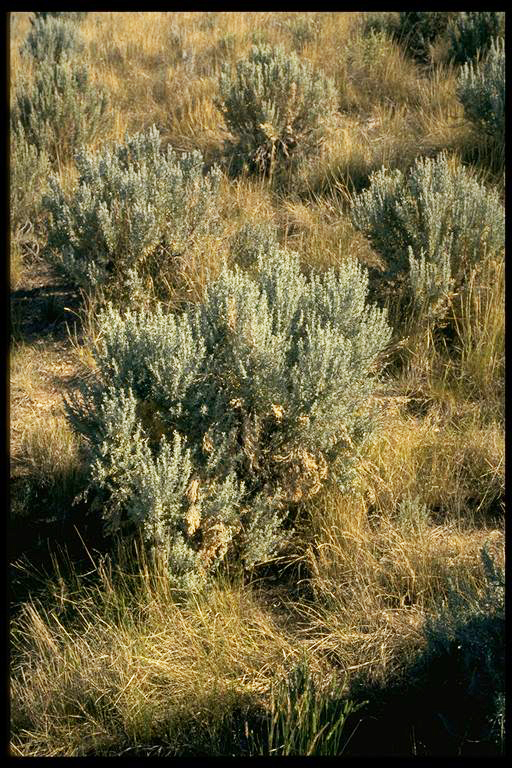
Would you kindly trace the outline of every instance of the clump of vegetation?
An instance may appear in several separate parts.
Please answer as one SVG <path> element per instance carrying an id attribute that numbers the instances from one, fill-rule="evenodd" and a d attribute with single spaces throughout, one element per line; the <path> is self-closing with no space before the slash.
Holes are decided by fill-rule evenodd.
<path id="1" fill-rule="evenodd" d="M 57 177 L 50 179 L 50 193 L 46 200 L 51 219 L 48 235 L 48 256 L 76 285 L 90 295 L 99 295 L 117 302 L 143 301 L 146 294 L 168 298 L 180 261 L 191 257 L 191 251 L 205 252 L 214 245 L 215 237 L 219 230 L 218 201 L 220 171 L 215 166 L 205 174 L 202 155 L 197 151 L 180 155 L 170 146 L 163 153 L 159 131 L 153 126 L 149 131 L 127 136 L 124 143 L 117 143 L 95 151 L 84 148 L 76 154 L 78 180 L 71 191 L 65 190 Z"/>
<path id="2" fill-rule="evenodd" d="M 505 732 L 505 588 L 504 572 L 494 561 L 485 546 L 481 553 L 486 582 L 484 592 L 475 600 L 465 600 L 455 589 L 450 593 L 447 603 L 435 617 L 429 619 L 425 626 L 427 648 L 419 666 L 424 665 L 431 669 L 434 664 L 450 671 L 444 685 L 453 689 L 450 694 L 456 701 L 451 701 L 448 695 L 443 705 L 450 710 L 446 718 L 447 726 L 456 731 L 460 729 L 462 738 L 464 733 L 473 732 L 473 737 L 492 741 L 503 748 Z M 457 703 L 460 709 L 457 713 Z"/>
<path id="3" fill-rule="evenodd" d="M 496 192 L 480 184 L 466 168 L 450 161 L 444 153 L 434 158 L 418 158 L 407 173 L 383 168 L 370 176 L 370 187 L 354 198 L 351 213 L 352 221 L 370 240 L 376 251 L 385 258 L 387 265 L 384 279 L 405 282 L 404 297 L 425 315 L 434 317 L 443 313 L 450 292 L 460 288 L 471 268 L 486 258 L 502 257 L 504 245 L 504 209 Z"/>
<path id="4" fill-rule="evenodd" d="M 249 170 L 272 175 L 277 168 L 291 169 L 298 159 L 306 157 L 318 150 L 325 132 L 326 122 L 336 109 L 336 94 L 334 83 L 322 73 L 314 70 L 308 62 L 302 60 L 294 53 L 287 53 L 282 46 L 273 47 L 263 46 L 254 46 L 248 58 L 237 62 L 236 74 L 232 74 L 228 66 L 223 69 L 220 79 L 221 102 L 219 106 L 223 112 L 229 129 L 236 138 L 235 144 L 227 144 L 234 170 L 239 170 L 245 165 Z"/>
<path id="5" fill-rule="evenodd" d="M 347 721 L 351 722 L 353 715 L 365 705 L 357 704 L 350 700 L 341 698 L 339 688 L 333 681 L 326 691 L 320 689 L 312 674 L 306 659 L 302 659 L 292 670 L 286 679 L 280 681 L 272 688 L 268 730 L 261 751 L 262 755 L 324 755 L 338 756 L 344 752 L 344 740 L 348 740 Z"/>
<path id="6" fill-rule="evenodd" d="M 80 54 L 84 48 L 84 44 L 79 34 L 77 26 L 73 21 L 61 15 L 39 16 L 32 21 L 32 28 L 21 51 L 32 56 L 37 62 L 46 61 L 59 62 L 63 56 L 67 56 Z"/>
<path id="7" fill-rule="evenodd" d="M 504 38 L 497 38 L 492 41 L 488 53 L 482 61 L 469 61 L 463 66 L 457 82 L 457 96 L 463 105 L 465 114 L 477 127 L 489 135 L 498 147 L 504 148 L 505 136 L 505 47 Z"/>
<path id="8" fill-rule="evenodd" d="M 44 149 L 39 149 L 33 144 L 28 143 L 22 128 L 15 132 L 11 132 L 10 175 L 10 224 L 11 232 L 15 233 L 27 225 L 33 224 L 40 211 L 43 196 L 46 190 L 50 167 L 49 159 Z"/>
<path id="9" fill-rule="evenodd" d="M 239 269 L 226 269 L 207 288 L 204 302 L 179 315 L 174 314 L 135 312 L 124 315 L 109 307 L 100 318 L 102 343 L 95 353 L 98 375 L 95 384 L 83 385 L 83 399 L 68 403 L 68 414 L 75 427 L 87 437 L 91 447 L 91 485 L 110 533 L 139 527 L 151 545 L 166 555 L 172 575 L 190 583 L 199 580 L 229 553 L 250 566 L 271 556 L 288 538 L 283 526 L 294 506 L 317 493 L 330 474 L 343 487 L 350 487 L 355 477 L 355 462 L 372 431 L 371 395 L 376 383 L 373 367 L 391 335 L 383 311 L 366 303 L 367 276 L 354 260 L 308 280 L 300 273 L 298 255 L 273 247 L 258 256 L 257 272 L 253 278 Z"/>
<path id="10" fill-rule="evenodd" d="M 482 56 L 487 52 L 493 39 L 504 35 L 504 13 L 492 11 L 470 11 L 468 12 L 459 12 L 449 27 L 450 45 L 449 56 L 455 63 L 462 64 L 473 59 L 478 55 Z"/>
<path id="11" fill-rule="evenodd" d="M 36 22 L 40 19 L 45 20 L 52 18 L 57 18 L 76 22 L 80 22 L 87 16 L 87 12 L 34 12 L 34 19 Z"/>
<path id="12" fill-rule="evenodd" d="M 445 33 L 454 14 L 450 12 L 440 11 L 427 12 L 415 11 L 401 11 L 395 33 L 397 38 L 412 56 L 420 61 L 427 62 L 430 58 L 431 46 Z"/>
<path id="13" fill-rule="evenodd" d="M 106 91 L 92 82 L 88 68 L 76 60 L 63 55 L 58 62 L 47 58 L 39 62 L 32 82 L 21 79 L 17 90 L 15 103 L 12 114 L 12 124 L 14 132 L 21 126 L 29 143 L 35 145 L 38 151 L 46 151 L 53 162 L 69 161 L 78 146 L 93 141 L 106 126 L 108 100 Z"/>

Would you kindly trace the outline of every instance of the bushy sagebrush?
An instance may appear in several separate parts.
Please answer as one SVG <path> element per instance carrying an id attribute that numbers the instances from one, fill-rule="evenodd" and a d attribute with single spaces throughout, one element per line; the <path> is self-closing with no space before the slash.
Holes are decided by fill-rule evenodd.
<path id="1" fill-rule="evenodd" d="M 297 51 L 301 51 L 305 45 L 313 41 L 318 36 L 319 30 L 319 21 L 315 14 L 307 13 L 295 13 L 278 24 L 288 32 L 291 37 L 294 47 Z"/>
<path id="2" fill-rule="evenodd" d="M 289 53 L 281 47 L 262 46 L 254 46 L 248 58 L 237 62 L 236 74 L 232 75 L 228 65 L 223 69 L 220 79 L 220 91 L 222 102 L 218 104 L 224 115 L 229 129 L 236 138 L 236 143 L 229 146 L 235 171 L 246 166 L 252 171 L 272 173 L 277 167 L 291 167 L 295 160 L 317 151 L 323 138 L 326 122 L 336 109 L 336 94 L 334 83 L 320 72 L 315 72 L 307 61 L 301 61 L 295 52 Z"/>
<path id="3" fill-rule="evenodd" d="M 34 20 L 51 18 L 53 17 L 71 21 L 78 22 L 82 21 L 86 16 L 88 12 L 59 12 L 34 12 Z"/>
<path id="4" fill-rule="evenodd" d="M 376 251 L 384 257 L 387 263 L 386 278 L 395 279 L 406 275 L 410 296 L 414 303 L 431 314 L 440 311 L 444 296 L 454 287 L 459 287 L 470 268 L 487 256 L 500 255 L 504 247 L 504 209 L 496 192 L 481 185 L 463 166 L 450 163 L 445 153 L 433 158 L 419 158 L 407 173 L 383 168 L 370 177 L 370 187 L 354 198 L 351 213 L 353 224 L 369 238 Z"/>
<path id="5" fill-rule="evenodd" d="M 453 20 L 449 28 L 450 40 L 450 47 L 449 56 L 456 63 L 462 64 L 476 57 L 478 53 L 483 54 L 489 49 L 492 39 L 504 35 L 504 13 L 493 11 L 470 11 L 468 12 L 459 12 Z"/>
<path id="6" fill-rule="evenodd" d="M 76 284 L 90 294 L 101 291 L 102 295 L 115 301 L 127 301 L 138 285 L 152 283 L 157 294 L 162 290 L 166 280 L 172 282 L 177 260 L 202 243 L 204 248 L 211 247 L 210 238 L 217 232 L 219 224 L 217 195 L 220 179 L 220 171 L 215 167 L 205 174 L 202 156 L 197 151 L 179 156 L 169 145 L 163 153 L 159 131 L 154 126 L 147 131 L 126 137 L 125 141 L 94 151 L 85 148 L 77 153 L 76 160 L 79 176 L 75 187 L 69 192 L 64 190 L 57 176 L 50 179 L 51 192 L 46 202 L 51 215 L 48 238 L 48 254 Z"/>
<path id="7" fill-rule="evenodd" d="M 457 83 L 457 95 L 464 108 L 465 115 L 479 128 L 491 136 L 495 143 L 503 147 L 505 140 L 505 45 L 503 37 L 492 40 L 488 53 L 482 61 L 475 62 L 471 61 L 465 63 L 461 71 Z"/>
<path id="8" fill-rule="evenodd" d="M 270 222 L 256 222 L 249 220 L 244 223 L 234 234 L 231 239 L 230 248 L 231 255 L 234 262 L 243 267 L 250 267 L 256 264 L 259 255 L 278 245 L 277 234 L 277 227 Z"/>
<path id="9" fill-rule="evenodd" d="M 479 729 L 479 738 L 502 743 L 504 734 L 505 658 L 505 582 L 503 570 L 497 565 L 485 546 L 481 552 L 486 582 L 484 593 L 475 600 L 463 599 L 455 589 L 449 595 L 447 603 L 437 615 L 427 620 L 425 627 L 427 643 L 424 664 L 443 658 L 449 660 L 450 679 L 444 680 L 445 690 L 452 686 L 457 692 L 461 711 L 470 714 L 470 720 L 476 720 L 474 724 L 465 719 L 463 725 L 467 733 L 473 731 L 473 739 L 476 735 L 475 730 Z"/>
<path id="10" fill-rule="evenodd" d="M 11 132 L 9 168 L 10 206 L 10 228 L 13 233 L 25 226 L 28 221 L 32 224 L 40 211 L 43 196 L 46 190 L 50 168 L 49 159 L 44 150 L 40 150 L 34 145 L 27 142 L 23 130 L 21 129 L 17 132 Z"/>
<path id="11" fill-rule="evenodd" d="M 63 55 L 79 54 L 85 47 L 77 29 L 77 25 L 72 20 L 58 16 L 51 16 L 39 17 L 32 21 L 32 26 L 21 52 L 31 55 L 38 62 L 45 60 L 59 62 Z"/>
<path id="12" fill-rule="evenodd" d="M 14 130 L 18 130 L 18 126 L 22 127 L 29 143 L 34 144 L 39 151 L 46 151 L 52 160 L 58 158 L 62 161 L 70 159 L 78 146 L 94 140 L 105 127 L 107 119 L 107 106 L 108 102 L 106 92 L 91 81 L 88 68 L 78 61 L 62 55 L 60 62 L 45 58 L 38 63 L 33 82 L 21 82 L 18 89 L 12 115 L 12 125 Z"/>
<path id="13" fill-rule="evenodd" d="M 397 38 L 411 55 L 420 61 L 428 61 L 430 57 L 430 51 L 432 44 L 436 42 L 439 37 L 445 33 L 454 13 L 443 11 L 401 11 L 395 33 Z"/>
<path id="14" fill-rule="evenodd" d="M 295 505 L 317 493 L 330 473 L 345 488 L 353 483 L 356 457 L 372 431 L 371 395 L 376 382 L 372 370 L 391 333 L 383 311 L 367 304 L 367 275 L 355 261 L 349 261 L 339 270 L 307 278 L 300 272 L 298 255 L 273 246 L 259 254 L 254 277 L 237 268 L 224 267 L 219 277 L 208 286 L 204 301 L 180 314 L 133 312 L 122 314 L 110 306 L 100 316 L 102 344 L 96 349 L 97 379 L 82 390 L 83 399 L 68 402 L 68 417 L 90 442 L 92 453 L 91 485 L 110 531 L 121 530 L 124 523 L 141 528 L 150 542 L 167 555 L 171 572 L 189 583 L 205 574 L 228 554 L 249 566 L 270 556 L 287 539 L 282 525 Z"/>

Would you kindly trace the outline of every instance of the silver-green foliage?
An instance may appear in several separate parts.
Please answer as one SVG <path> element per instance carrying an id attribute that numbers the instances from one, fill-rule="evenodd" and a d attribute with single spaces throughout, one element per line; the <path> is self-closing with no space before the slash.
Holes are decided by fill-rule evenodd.
<path id="1" fill-rule="evenodd" d="M 81 22 L 86 16 L 88 12 L 35 12 L 34 16 L 36 21 L 39 19 L 58 18 L 72 21 L 77 22 Z"/>
<path id="2" fill-rule="evenodd" d="M 186 256 L 188 249 L 203 238 L 216 232 L 219 225 L 217 193 L 220 181 L 220 171 L 215 167 L 204 174 L 202 155 L 197 151 L 180 155 L 169 146 L 163 153 L 159 131 L 154 126 L 147 131 L 126 137 L 125 141 L 95 151 L 84 148 L 75 155 L 79 176 L 72 191 L 65 190 L 57 176 L 50 178 L 51 192 L 46 202 L 51 215 L 48 238 L 48 254 L 76 284 L 89 293 L 94 293 L 101 289 L 103 295 L 117 302 L 128 299 L 135 286 L 150 279 L 157 288 L 164 278 L 171 280 L 177 257 Z"/>
<path id="3" fill-rule="evenodd" d="M 31 29 L 22 49 L 23 53 L 31 55 L 38 62 L 45 60 L 59 62 L 63 55 L 75 55 L 84 50 L 84 43 L 80 36 L 76 23 L 61 16 L 51 16 L 43 17 L 39 16 L 33 20 Z"/>
<path id="4" fill-rule="evenodd" d="M 390 335 L 384 311 L 367 304 L 367 275 L 355 261 L 348 260 L 337 274 L 334 270 L 307 278 L 300 272 L 298 255 L 272 245 L 259 256 L 253 277 L 239 268 L 224 267 L 219 277 L 208 285 L 204 301 L 181 314 L 135 311 L 122 314 L 109 305 L 100 316 L 102 342 L 96 350 L 97 380 L 82 390 L 83 399 L 69 402 L 67 412 L 74 426 L 88 438 L 92 452 L 91 489 L 95 489 L 109 531 L 119 531 L 123 520 L 143 529 L 149 541 L 169 557 L 171 573 L 189 582 L 202 576 L 227 555 L 240 558 L 247 566 L 267 558 L 286 540 L 283 524 L 293 506 L 318 492 L 329 473 L 346 489 L 353 483 L 357 458 L 372 430 L 370 398 L 376 383 L 373 368 Z"/>
<path id="5" fill-rule="evenodd" d="M 461 71 L 457 83 L 457 96 L 463 105 L 466 116 L 494 139 L 497 144 L 503 146 L 505 139 L 505 45 L 504 38 L 497 38 L 492 41 L 488 53 L 482 61 L 472 61 L 466 62 Z"/>
<path id="6" fill-rule="evenodd" d="M 13 130 L 18 130 L 18 126 L 22 128 L 29 143 L 34 144 L 39 151 L 46 151 L 51 159 L 69 160 L 78 146 L 93 141 L 105 127 L 108 118 L 107 113 L 108 98 L 105 91 L 91 81 L 88 68 L 78 60 L 62 54 L 59 61 L 46 58 L 38 62 L 33 81 L 22 80 L 18 88 L 12 114 L 12 122 Z"/>
<path id="7" fill-rule="evenodd" d="M 452 164 L 444 153 L 434 158 L 418 158 L 407 173 L 383 168 L 370 176 L 370 186 L 353 199 L 351 214 L 353 224 L 369 238 L 373 246 L 387 261 L 387 274 L 391 279 L 406 273 L 411 296 L 414 302 L 424 310 L 435 313 L 440 307 L 444 296 L 452 289 L 460 286 L 468 270 L 484 257 L 502 254 L 504 246 L 504 209 L 496 192 L 480 184 L 463 166 Z"/>
<path id="8" fill-rule="evenodd" d="M 471 11 L 467 12 L 459 12 L 456 16 L 449 28 L 450 40 L 450 57 L 454 62 L 462 64 L 476 57 L 478 53 L 483 54 L 488 50 L 492 40 L 504 34 L 504 13 L 493 11 Z"/>
<path id="9" fill-rule="evenodd" d="M 15 232 L 28 224 L 32 225 L 40 212 L 42 199 L 47 186 L 47 182 L 50 171 L 49 159 L 46 152 L 27 142 L 22 129 L 17 132 L 11 132 L 10 141 L 9 183 L 10 191 L 10 231 Z"/>
<path id="10" fill-rule="evenodd" d="M 231 147 L 235 169 L 245 166 L 254 171 L 272 172 L 277 166 L 289 167 L 296 159 L 317 151 L 324 135 L 326 122 L 336 109 L 336 90 L 333 82 L 322 73 L 315 71 L 307 61 L 301 61 L 295 52 L 286 52 L 282 46 L 274 47 L 262 45 L 254 46 L 248 58 L 237 62 L 236 73 L 232 74 L 227 64 L 222 71 L 220 79 L 220 92 L 222 101 L 219 105 L 223 112 L 229 129 L 236 138 L 236 144 Z"/>

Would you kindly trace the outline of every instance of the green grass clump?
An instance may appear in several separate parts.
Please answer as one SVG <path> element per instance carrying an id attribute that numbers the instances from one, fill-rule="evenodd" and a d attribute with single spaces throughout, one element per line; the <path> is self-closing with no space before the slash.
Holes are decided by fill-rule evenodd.
<path id="1" fill-rule="evenodd" d="M 261 754 L 268 756 L 314 756 L 337 756 L 341 755 L 348 740 L 347 723 L 351 724 L 353 715 L 365 705 L 341 698 L 336 685 L 332 683 L 327 690 L 320 690 L 311 673 L 306 659 L 303 659 L 291 672 L 286 679 L 279 681 L 273 686 L 270 699 L 269 723 L 266 738 L 260 746 Z"/>

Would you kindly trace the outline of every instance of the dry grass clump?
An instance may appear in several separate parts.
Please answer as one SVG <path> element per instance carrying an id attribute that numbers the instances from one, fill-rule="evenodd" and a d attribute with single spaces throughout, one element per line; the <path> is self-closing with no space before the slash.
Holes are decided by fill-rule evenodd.
<path id="1" fill-rule="evenodd" d="M 496 530 L 462 531 L 453 524 L 434 525 L 430 520 L 426 509 L 412 497 L 396 507 L 393 515 L 370 515 L 362 496 L 344 497 L 331 490 L 311 507 L 311 528 L 313 539 L 306 556 L 316 603 L 307 611 L 308 621 L 306 632 L 311 649 L 325 654 L 348 672 L 381 683 L 400 676 L 424 645 L 423 624 L 426 616 L 437 612 L 448 592 L 455 590 L 462 595 L 478 593 L 486 583 L 479 553 L 486 541 L 502 562 L 504 535 Z"/>
<path id="2" fill-rule="evenodd" d="M 378 258 L 365 239 L 355 229 L 347 216 L 341 214 L 338 206 L 327 198 L 319 198 L 308 203 L 299 201 L 283 200 L 279 210 L 279 217 L 284 236 L 284 242 L 287 247 L 307 255 L 307 262 L 302 263 L 305 271 L 312 269 L 323 270 L 333 266 L 338 268 L 349 254 L 367 266 L 375 266 L 379 263 Z"/>
<path id="3" fill-rule="evenodd" d="M 402 403 L 409 409 L 430 409 L 424 418 L 401 412 L 400 399 L 389 407 L 381 431 L 370 452 L 368 461 L 364 463 L 365 485 L 370 501 L 381 514 L 388 514 L 406 496 L 417 497 L 442 520 L 458 523 L 468 528 L 489 516 L 495 519 L 502 516 L 504 497 L 504 437 L 500 424 L 495 422 L 481 423 L 479 408 L 458 405 L 454 401 L 446 400 L 443 407 L 436 406 L 422 398 L 404 397 Z"/>
<path id="4" fill-rule="evenodd" d="M 169 754 L 218 750 L 225 723 L 238 712 L 259 706 L 260 696 L 269 689 L 271 681 L 297 657 L 298 649 L 270 612 L 259 604 L 249 587 L 213 585 L 207 594 L 193 594 L 183 603 L 174 595 L 164 574 L 159 578 L 145 570 L 134 578 L 103 563 L 97 566 L 95 585 L 85 588 L 79 576 L 65 583 L 62 577 L 55 579 L 53 603 L 26 602 L 14 623 L 13 637 L 16 659 L 12 667 L 13 750 L 18 755 L 74 756 L 163 743 Z"/>

